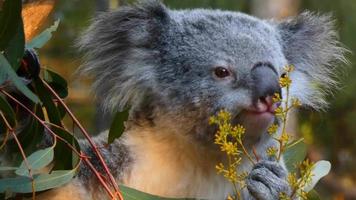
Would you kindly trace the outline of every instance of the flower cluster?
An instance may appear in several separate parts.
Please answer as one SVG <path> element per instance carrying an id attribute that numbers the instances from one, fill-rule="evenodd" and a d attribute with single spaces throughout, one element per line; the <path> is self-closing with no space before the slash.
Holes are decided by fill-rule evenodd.
<path id="1" fill-rule="evenodd" d="M 284 101 L 280 95 L 280 94 L 276 93 L 273 97 L 273 102 L 281 104 L 275 110 L 275 115 L 279 118 L 282 123 L 281 132 L 279 136 L 276 136 L 279 129 L 279 127 L 277 124 L 273 124 L 269 127 L 267 132 L 279 143 L 279 148 L 271 147 L 267 148 L 267 155 L 276 157 L 277 161 L 279 161 L 282 155 L 285 151 L 290 143 L 290 135 L 287 133 L 286 128 L 287 117 L 289 112 L 292 108 L 299 107 L 302 103 L 296 98 L 291 98 L 289 94 L 290 86 L 292 84 L 292 80 L 290 78 L 290 73 L 294 71 L 294 66 L 290 65 L 283 68 L 285 72 L 281 77 L 279 81 L 281 88 L 285 88 L 286 96 Z"/>
<path id="2" fill-rule="evenodd" d="M 297 167 L 297 172 L 292 172 L 288 174 L 287 180 L 292 189 L 292 193 L 291 195 L 287 195 L 283 193 L 280 194 L 280 200 L 291 200 L 294 198 L 293 197 L 297 196 L 301 199 L 306 200 L 308 199 L 307 194 L 308 193 L 303 190 L 305 186 L 306 186 L 312 181 L 314 164 L 312 161 L 311 163 L 308 159 L 304 161 L 298 164 L 297 163 L 296 169 Z"/>
<path id="3" fill-rule="evenodd" d="M 253 165 L 256 161 L 251 157 L 245 148 L 242 140 L 245 132 L 245 128 L 239 124 L 235 126 L 231 125 L 231 114 L 225 110 L 221 110 L 217 115 L 211 117 L 209 123 L 212 125 L 216 125 L 218 129 L 215 135 L 215 144 L 219 145 L 221 151 L 225 153 L 226 157 L 226 162 L 221 162 L 216 165 L 217 173 L 222 175 L 233 184 L 235 192 L 235 196 L 229 195 L 227 199 L 230 200 L 241 199 L 240 192 L 245 186 L 244 182 L 248 174 L 247 172 L 237 172 L 238 166 L 241 164 L 242 156 L 246 156 Z M 287 93 L 283 99 L 278 93 L 273 96 L 273 102 L 280 104 L 275 110 L 275 114 L 281 123 L 281 127 L 277 124 L 273 124 L 268 128 L 267 133 L 278 142 L 279 146 L 271 146 L 266 149 L 266 152 L 268 156 L 277 158 L 275 159 L 279 162 L 283 153 L 289 148 L 302 141 L 302 139 L 291 141 L 291 137 L 286 130 L 286 124 L 289 111 L 293 108 L 301 106 L 299 99 L 290 97 L 289 91 L 292 81 L 289 74 L 294 70 L 293 66 L 285 66 L 285 72 L 281 77 L 279 81 L 281 87 Z M 286 181 L 288 182 L 292 189 L 292 193 L 290 194 L 280 193 L 279 200 L 292 200 L 297 196 L 304 200 L 307 199 L 307 194 L 303 189 L 306 185 L 310 183 L 312 179 L 313 164 L 308 160 L 306 160 L 296 165 L 297 171 L 289 173 Z M 254 153 L 256 158 L 259 156 Z"/>
<path id="4" fill-rule="evenodd" d="M 245 128 L 240 125 L 232 126 L 230 120 L 231 122 L 231 114 L 225 110 L 221 110 L 217 116 L 212 116 L 208 122 L 212 125 L 217 125 L 218 129 L 215 135 L 215 144 L 219 145 L 221 151 L 226 154 L 226 160 L 225 164 L 222 162 L 218 163 L 216 166 L 217 173 L 222 175 L 233 184 L 236 196 L 236 198 L 229 196 L 228 199 L 240 199 L 240 193 L 241 189 L 245 186 L 244 181 L 248 174 L 245 172 L 238 173 L 237 170 L 238 167 L 241 163 L 242 158 L 241 154 L 247 155 L 253 163 L 251 156 L 247 152 L 244 146 L 243 147 L 242 139 L 245 132 Z"/>

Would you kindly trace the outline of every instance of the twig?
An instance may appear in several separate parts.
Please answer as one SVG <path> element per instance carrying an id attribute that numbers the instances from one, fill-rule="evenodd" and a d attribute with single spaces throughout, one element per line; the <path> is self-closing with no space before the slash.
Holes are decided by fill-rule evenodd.
<path id="1" fill-rule="evenodd" d="M 46 88 L 51 92 L 58 101 L 65 109 L 70 116 L 81 131 L 88 141 L 96 155 L 99 159 L 105 171 L 109 177 L 111 183 L 115 190 L 115 193 L 118 195 L 119 199 L 119 200 L 123 200 L 123 198 L 121 194 L 115 179 L 111 173 L 103 158 L 103 157 L 95 144 L 91 138 L 88 133 L 74 115 L 68 107 L 64 102 L 58 95 L 51 87 L 50 85 L 41 79 Z"/>
<path id="2" fill-rule="evenodd" d="M 3 120 L 9 131 L 12 134 L 22 156 L 25 164 L 28 170 L 29 174 L 29 178 L 31 179 L 32 187 L 32 199 L 35 200 L 35 184 L 31 168 L 29 163 L 27 159 L 24 151 L 21 145 L 21 144 L 18 139 L 13 128 L 7 120 L 3 113 L 3 112 L 0 111 L 0 115 L 3 119 Z"/>
<path id="3" fill-rule="evenodd" d="M 240 145 L 241 146 L 244 153 L 252 164 L 255 165 L 256 163 L 246 149 L 243 144 L 242 141 L 238 141 Z"/>
<path id="4" fill-rule="evenodd" d="M 67 144 L 75 153 L 79 155 L 81 159 L 88 159 L 88 157 L 79 152 L 70 144 L 65 140 L 53 132 L 46 124 L 46 122 L 41 119 L 37 116 L 29 109 L 15 98 L 11 95 L 5 91 L 0 89 L 0 92 L 7 96 L 9 98 L 24 109 L 35 118 L 35 119 L 39 121 L 39 123 L 54 136 Z M 106 190 L 108 189 L 108 186 L 105 182 L 101 182 L 101 183 L 109 195 L 112 196 L 112 192 L 110 190 Z M 93 168 L 93 172 L 97 177 L 99 180 L 103 180 L 102 179 L 100 175 L 96 170 L 97 169 Z M 11 126 L 10 128 L 12 129 Z M 87 161 L 86 163 L 88 163 Z"/>
<path id="5" fill-rule="evenodd" d="M 258 155 L 255 147 L 253 145 L 252 147 L 253 153 L 255 157 L 257 162 L 259 162 L 260 159 Z"/>
<path id="6" fill-rule="evenodd" d="M 102 183 L 105 183 L 105 182 L 101 176 L 101 174 L 97 172 L 97 171 L 90 161 L 89 161 L 87 157 L 84 157 L 83 159 L 84 161 L 94 173 L 96 175 L 100 182 L 101 183 L 103 184 L 104 189 L 108 192 L 111 198 L 113 199 L 115 198 L 114 194 L 110 191 L 110 189 L 107 184 L 104 184 Z"/>

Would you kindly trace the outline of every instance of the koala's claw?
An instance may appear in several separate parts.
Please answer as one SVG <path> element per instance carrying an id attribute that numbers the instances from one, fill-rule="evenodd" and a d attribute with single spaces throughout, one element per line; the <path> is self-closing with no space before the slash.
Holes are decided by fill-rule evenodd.
<path id="1" fill-rule="evenodd" d="M 281 192 L 288 194 L 292 193 L 291 192 L 291 188 L 286 180 L 287 173 L 285 169 L 278 163 L 273 161 L 261 161 L 255 165 L 246 180 L 246 185 L 249 192 L 256 200 L 278 200 Z"/>

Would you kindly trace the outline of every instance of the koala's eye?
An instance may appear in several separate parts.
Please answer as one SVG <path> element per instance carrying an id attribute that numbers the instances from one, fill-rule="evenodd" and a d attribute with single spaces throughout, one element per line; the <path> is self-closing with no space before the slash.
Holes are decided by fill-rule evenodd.
<path id="1" fill-rule="evenodd" d="M 230 71 L 227 69 L 223 67 L 216 67 L 214 71 L 214 74 L 219 78 L 224 78 L 228 76 L 230 76 Z"/>

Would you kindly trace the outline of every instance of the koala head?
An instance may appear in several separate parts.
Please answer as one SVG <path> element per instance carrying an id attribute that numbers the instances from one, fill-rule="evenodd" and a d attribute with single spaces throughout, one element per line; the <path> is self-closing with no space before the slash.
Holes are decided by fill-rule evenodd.
<path id="1" fill-rule="evenodd" d="M 171 128 L 179 129 L 186 133 L 192 132 L 199 137 L 207 139 L 208 119 L 222 109 L 228 110 L 237 122 L 245 126 L 249 134 L 259 134 L 266 131 L 269 124 L 274 121 L 271 99 L 272 94 L 281 92 L 278 81 L 283 72 L 283 67 L 287 65 L 295 65 L 295 70 L 291 75 L 292 80 L 291 95 L 300 99 L 303 104 L 319 109 L 325 106 L 324 93 L 335 85 L 334 77 L 337 63 L 345 60 L 343 55 L 345 51 L 338 42 L 332 18 L 327 15 L 320 15 L 307 12 L 295 17 L 282 21 L 263 20 L 236 12 L 203 9 L 183 10 L 170 10 L 158 1 L 148 0 L 132 6 L 122 7 L 118 10 L 100 15 L 84 35 L 79 43 L 80 47 L 86 54 L 86 62 L 82 68 L 83 71 L 93 75 L 95 79 L 94 88 L 104 108 L 111 110 L 120 110 L 127 106 L 131 106 L 130 119 L 134 121 L 151 121 L 150 126 L 161 126 L 165 124 Z"/>

